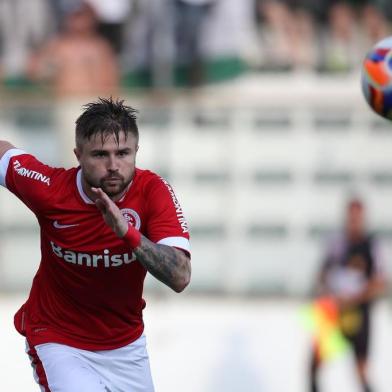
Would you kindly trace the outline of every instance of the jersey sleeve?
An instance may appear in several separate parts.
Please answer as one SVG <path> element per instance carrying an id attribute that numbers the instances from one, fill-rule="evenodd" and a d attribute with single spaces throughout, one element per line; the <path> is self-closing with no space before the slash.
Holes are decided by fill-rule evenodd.
<path id="1" fill-rule="evenodd" d="M 150 181 L 149 186 L 147 208 L 148 208 L 147 235 L 150 240 L 156 243 L 175 247 L 183 250 L 190 254 L 189 229 L 180 204 L 172 188 L 167 181 L 158 176 Z"/>
<path id="2" fill-rule="evenodd" d="M 9 149 L 3 156 L 0 161 L 0 184 L 16 195 L 26 206 L 34 212 L 42 211 L 46 206 L 52 195 L 53 189 L 52 183 L 55 175 L 58 170 L 50 167 L 42 163 L 33 156 L 24 152 L 23 150 L 15 149 Z"/>

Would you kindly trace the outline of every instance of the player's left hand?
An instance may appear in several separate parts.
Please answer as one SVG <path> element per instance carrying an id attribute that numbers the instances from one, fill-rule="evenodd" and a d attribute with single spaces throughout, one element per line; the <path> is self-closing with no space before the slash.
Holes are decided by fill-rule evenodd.
<path id="1" fill-rule="evenodd" d="M 96 195 L 95 204 L 102 214 L 104 219 L 107 224 L 111 227 L 118 237 L 122 238 L 126 233 L 128 229 L 128 223 L 117 206 L 108 196 L 101 188 L 90 188 Z"/>

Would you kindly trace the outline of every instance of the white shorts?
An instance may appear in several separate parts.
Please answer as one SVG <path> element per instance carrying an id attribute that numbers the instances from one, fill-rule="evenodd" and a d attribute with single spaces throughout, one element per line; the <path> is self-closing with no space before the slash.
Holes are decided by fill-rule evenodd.
<path id="1" fill-rule="evenodd" d="M 139 339 L 128 345 L 114 350 L 94 351 L 87 351 L 56 343 L 41 344 L 32 348 L 27 345 L 26 350 L 30 358 L 34 372 L 34 377 L 43 392 L 154 392 L 150 369 L 149 360 L 146 348 L 146 340 L 143 334 Z"/>

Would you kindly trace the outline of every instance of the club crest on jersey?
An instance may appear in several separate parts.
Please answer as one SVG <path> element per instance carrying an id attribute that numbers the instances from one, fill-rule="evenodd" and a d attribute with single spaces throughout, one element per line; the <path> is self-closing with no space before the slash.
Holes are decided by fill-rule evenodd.
<path id="1" fill-rule="evenodd" d="M 140 217 L 136 211 L 132 209 L 126 208 L 120 210 L 122 214 L 127 221 L 129 223 L 133 226 L 138 230 L 139 230 L 141 225 L 141 221 Z"/>

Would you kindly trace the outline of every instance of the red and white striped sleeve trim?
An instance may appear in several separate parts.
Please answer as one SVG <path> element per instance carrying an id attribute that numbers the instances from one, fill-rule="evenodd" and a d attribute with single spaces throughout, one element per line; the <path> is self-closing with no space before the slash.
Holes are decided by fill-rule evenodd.
<path id="1" fill-rule="evenodd" d="M 14 148 L 13 148 L 6 151 L 0 160 L 0 185 L 6 187 L 6 185 L 5 180 L 9 164 L 11 158 L 15 156 L 25 154 L 26 152 L 22 150 Z"/>
<path id="2" fill-rule="evenodd" d="M 164 238 L 157 242 L 157 244 L 161 244 L 170 246 L 182 249 L 190 253 L 190 243 L 188 239 L 184 237 L 178 236 L 174 237 L 170 237 Z"/>

